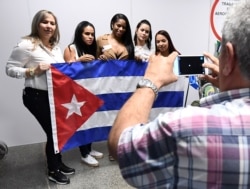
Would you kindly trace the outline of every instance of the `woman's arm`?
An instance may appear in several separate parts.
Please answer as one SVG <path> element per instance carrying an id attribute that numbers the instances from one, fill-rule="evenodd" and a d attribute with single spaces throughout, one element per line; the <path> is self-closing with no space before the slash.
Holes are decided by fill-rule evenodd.
<path id="1" fill-rule="evenodd" d="M 69 63 L 71 62 L 75 62 L 76 60 L 76 58 L 75 53 L 76 53 L 74 49 L 69 46 L 66 48 L 65 47 L 64 54 L 64 60 Z"/>
<path id="2" fill-rule="evenodd" d="M 30 54 L 29 53 L 31 48 L 33 48 L 29 45 L 32 43 L 25 41 L 23 41 L 17 44 L 13 49 L 9 58 L 6 64 L 6 73 L 8 76 L 20 79 L 25 78 L 28 76 L 28 68 L 25 68 L 26 65 L 29 61 Z"/>
<path id="3" fill-rule="evenodd" d="M 95 57 L 99 58 L 102 53 L 101 39 L 101 36 L 99 36 L 96 41 L 97 45 L 97 56 Z"/>

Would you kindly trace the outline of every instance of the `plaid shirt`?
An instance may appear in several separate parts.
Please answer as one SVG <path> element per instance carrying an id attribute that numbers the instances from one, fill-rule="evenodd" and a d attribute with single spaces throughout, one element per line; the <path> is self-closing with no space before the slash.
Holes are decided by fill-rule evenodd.
<path id="1" fill-rule="evenodd" d="M 245 189 L 250 188 L 250 101 L 250 89 L 240 89 L 220 93 L 201 99 L 199 107 L 190 106 L 173 112 L 169 112 L 160 115 L 153 121 L 147 124 L 128 128 L 121 135 L 118 148 L 118 160 L 122 175 L 129 184 L 137 188 L 181 188 L 204 189 L 210 188 L 217 189 L 231 189 L 240 188 Z"/>

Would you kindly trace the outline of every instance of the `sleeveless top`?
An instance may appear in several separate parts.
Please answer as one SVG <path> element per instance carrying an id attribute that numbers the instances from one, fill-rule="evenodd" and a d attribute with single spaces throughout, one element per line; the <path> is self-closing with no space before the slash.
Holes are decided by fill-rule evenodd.
<path id="1" fill-rule="evenodd" d="M 108 43 L 108 36 L 111 34 L 105 34 L 101 36 L 97 39 L 97 44 L 98 48 L 97 49 L 97 53 L 98 57 L 102 54 L 106 56 L 109 59 L 116 59 L 123 60 L 128 59 L 128 52 L 125 46 L 124 48 L 125 50 L 123 51 L 119 54 L 118 54 L 112 49 L 112 45 Z"/>

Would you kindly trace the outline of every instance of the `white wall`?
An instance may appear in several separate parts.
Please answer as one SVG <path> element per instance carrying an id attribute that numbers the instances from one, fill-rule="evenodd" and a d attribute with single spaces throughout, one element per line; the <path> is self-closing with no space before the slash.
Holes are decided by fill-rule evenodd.
<path id="1" fill-rule="evenodd" d="M 106 33 L 110 33 L 110 20 L 113 15 L 119 12 L 124 13 L 129 19 L 133 33 L 137 23 L 142 19 L 147 19 L 151 22 L 153 30 L 153 36 L 158 30 L 164 29 L 169 32 L 176 47 L 182 54 L 200 54 L 204 51 L 208 51 L 209 37 L 209 24 L 210 0 L 114 0 L 92 0 L 90 1 L 84 0 L 0 0 L 0 14 L 1 32 L 0 39 L 1 43 L 0 60 L 0 84 L 1 88 L 0 97 L 0 140 L 3 140 L 9 146 L 15 146 L 40 142 L 45 141 L 45 135 L 33 116 L 26 110 L 22 103 L 22 92 L 24 80 L 13 79 L 5 75 L 5 65 L 13 47 L 17 43 L 21 37 L 30 33 L 31 21 L 35 13 L 41 9 L 48 9 L 55 13 L 58 19 L 61 36 L 60 46 L 62 50 L 71 42 L 74 30 L 77 24 L 83 20 L 87 20 L 95 24 L 97 36 Z M 191 91 L 191 100 L 197 98 L 197 91 Z"/>

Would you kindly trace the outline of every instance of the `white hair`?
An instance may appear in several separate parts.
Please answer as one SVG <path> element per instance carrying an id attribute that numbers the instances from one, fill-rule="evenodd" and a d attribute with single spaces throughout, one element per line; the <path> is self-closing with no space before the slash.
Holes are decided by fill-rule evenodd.
<path id="1" fill-rule="evenodd" d="M 222 49 L 224 48 L 226 43 L 228 42 L 232 43 L 236 53 L 236 56 L 239 62 L 239 66 L 242 74 L 249 80 L 250 80 L 250 0 L 241 0 L 241 1 L 232 7 L 227 14 L 222 31 Z"/>

